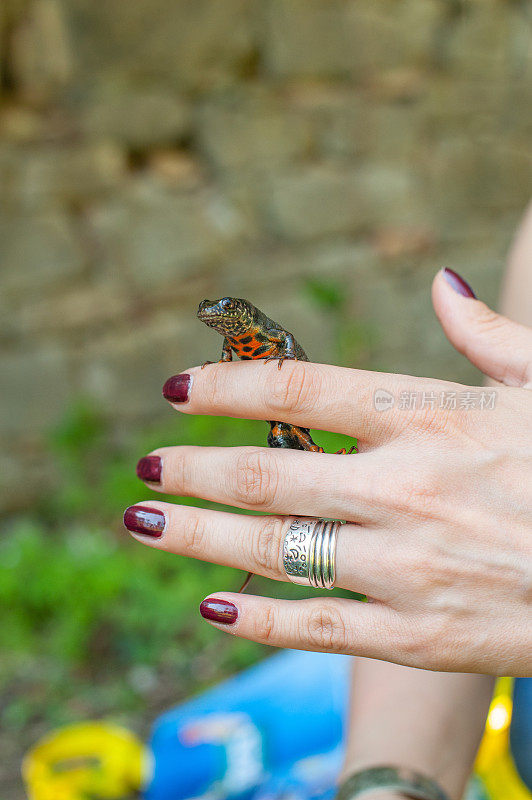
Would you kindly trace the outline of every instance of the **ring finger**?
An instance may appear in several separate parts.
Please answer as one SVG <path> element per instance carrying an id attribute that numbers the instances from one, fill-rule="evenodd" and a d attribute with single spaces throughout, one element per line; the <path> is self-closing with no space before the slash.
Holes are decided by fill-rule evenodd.
<path id="1" fill-rule="evenodd" d="M 288 580 L 282 562 L 283 539 L 294 517 L 244 515 L 153 501 L 129 507 L 124 514 L 124 524 L 137 540 L 162 550 L 251 572 L 277 580 Z M 336 586 L 366 594 L 378 600 L 387 601 L 391 577 L 394 573 L 389 544 L 384 535 L 374 530 L 370 532 L 361 526 L 346 524 L 340 527 L 336 550 Z"/>

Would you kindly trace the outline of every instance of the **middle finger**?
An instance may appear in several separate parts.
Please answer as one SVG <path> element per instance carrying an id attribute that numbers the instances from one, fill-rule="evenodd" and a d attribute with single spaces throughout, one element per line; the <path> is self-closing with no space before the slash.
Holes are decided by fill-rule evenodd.
<path id="1" fill-rule="evenodd" d="M 273 449 L 257 447 L 213 447 L 179 446 L 158 449 L 136 467 L 141 479 L 145 473 L 143 464 L 152 464 L 154 458 L 159 458 L 159 483 L 147 482 L 151 489 L 181 496 L 191 496 L 246 509 L 285 514 L 328 517 L 371 524 L 378 516 L 375 504 L 370 502 L 371 492 L 367 490 L 373 471 L 370 466 L 374 458 L 371 453 L 361 454 L 351 457 L 286 449 Z"/>

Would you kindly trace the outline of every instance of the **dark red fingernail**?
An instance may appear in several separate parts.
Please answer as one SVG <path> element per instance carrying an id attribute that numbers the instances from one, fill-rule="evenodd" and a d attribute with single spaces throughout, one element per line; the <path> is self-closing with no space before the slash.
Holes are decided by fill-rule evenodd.
<path id="1" fill-rule="evenodd" d="M 162 462 L 160 456 L 146 456 L 139 460 L 136 467 L 136 473 L 140 480 L 147 482 L 160 483 L 161 476 Z"/>
<path id="2" fill-rule="evenodd" d="M 205 619 L 224 624 L 231 624 L 235 622 L 238 617 L 238 609 L 234 604 L 225 600 L 216 598 L 207 598 L 200 605 L 200 613 Z"/>
<path id="3" fill-rule="evenodd" d="M 170 377 L 163 386 L 162 394 L 169 402 L 182 403 L 188 401 L 191 382 L 191 375 L 185 373 Z"/>
<path id="4" fill-rule="evenodd" d="M 161 536 L 165 526 L 165 517 L 164 513 L 156 509 L 140 505 L 134 505 L 126 509 L 123 520 L 125 526 L 129 531 L 148 535 L 158 539 Z"/>
<path id="5" fill-rule="evenodd" d="M 442 271 L 444 277 L 447 282 L 456 292 L 465 297 L 477 299 L 476 296 L 469 284 L 457 273 L 453 270 L 445 267 Z"/>

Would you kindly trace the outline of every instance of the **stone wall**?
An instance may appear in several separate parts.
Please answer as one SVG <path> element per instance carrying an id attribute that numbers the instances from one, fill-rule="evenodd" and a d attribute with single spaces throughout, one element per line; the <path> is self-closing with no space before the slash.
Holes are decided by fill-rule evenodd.
<path id="1" fill-rule="evenodd" d="M 84 397 L 132 429 L 149 418 L 169 414 L 159 392 L 166 376 L 218 354 L 220 340 L 194 319 L 197 302 L 205 296 L 245 295 L 294 330 L 315 361 L 333 359 L 357 366 L 474 380 L 477 375 L 447 344 L 434 319 L 429 294 L 431 276 L 444 263 L 465 274 L 482 298 L 494 303 L 510 238 L 531 189 L 532 5 L 526 0 L 139 0 L 2 0 L 0 7 L 0 368 L 2 395 L 0 471 L 6 488 L 4 507 L 16 507 L 52 480 L 46 465 L 45 434 L 75 398 Z M 309 289 L 317 280 L 340 289 L 345 348 L 338 355 L 336 314 L 313 302 Z"/>

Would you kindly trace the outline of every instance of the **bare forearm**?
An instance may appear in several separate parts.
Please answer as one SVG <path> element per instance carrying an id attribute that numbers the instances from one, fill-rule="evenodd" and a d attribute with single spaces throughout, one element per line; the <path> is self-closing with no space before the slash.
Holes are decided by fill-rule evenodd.
<path id="1" fill-rule="evenodd" d="M 508 263 L 502 289 L 500 311 L 514 321 L 530 326 L 532 325 L 532 202 L 526 212 L 517 233 L 508 258 Z"/>
<path id="2" fill-rule="evenodd" d="M 492 678 L 476 675 L 427 672 L 384 662 L 356 659 L 354 666 L 350 715 L 351 723 L 342 779 L 356 771 L 372 765 L 385 764 L 405 766 L 423 773 L 438 781 L 451 798 L 459 798 L 469 775 L 482 733 L 493 686 Z"/>

